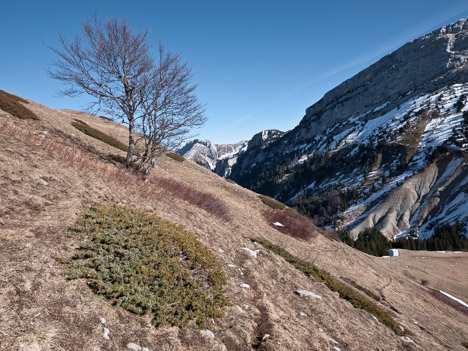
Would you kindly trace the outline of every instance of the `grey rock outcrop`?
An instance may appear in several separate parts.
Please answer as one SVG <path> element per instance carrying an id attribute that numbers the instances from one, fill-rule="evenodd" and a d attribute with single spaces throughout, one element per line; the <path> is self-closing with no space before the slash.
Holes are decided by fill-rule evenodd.
<path id="1" fill-rule="evenodd" d="M 389 111 L 410 98 L 421 93 L 433 91 L 439 88 L 456 83 L 465 83 L 468 79 L 468 21 L 464 19 L 452 24 L 441 28 L 408 43 L 357 74 L 330 91 L 318 102 L 306 109 L 306 114 L 300 124 L 295 130 L 298 140 L 306 141 L 316 135 L 325 133 L 326 129 L 340 121 L 362 115 L 375 108 L 387 104 L 382 110 Z"/>

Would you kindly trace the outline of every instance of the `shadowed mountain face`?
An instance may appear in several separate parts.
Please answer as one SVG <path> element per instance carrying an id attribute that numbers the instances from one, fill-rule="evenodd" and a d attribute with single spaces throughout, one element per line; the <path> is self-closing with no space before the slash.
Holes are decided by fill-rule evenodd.
<path id="1" fill-rule="evenodd" d="M 468 21 L 464 19 L 441 28 L 408 43 L 330 91 L 319 101 L 306 109 L 306 114 L 298 126 L 273 142 L 258 150 L 241 154 L 232 168 L 230 177 L 241 185 L 288 202 L 317 220 L 320 225 L 333 223 L 350 230 L 353 235 L 366 227 L 377 226 L 389 237 L 420 229 L 423 236 L 431 235 L 433 226 L 442 222 L 468 219 L 466 154 L 468 131 L 468 100 Z"/>

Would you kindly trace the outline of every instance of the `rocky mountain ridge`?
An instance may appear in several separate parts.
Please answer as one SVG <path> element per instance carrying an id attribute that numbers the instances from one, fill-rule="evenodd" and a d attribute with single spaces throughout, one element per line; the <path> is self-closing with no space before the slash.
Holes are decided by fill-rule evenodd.
<path id="1" fill-rule="evenodd" d="M 467 228 L 468 216 L 467 199 L 468 187 L 467 169 L 468 111 L 467 103 L 468 87 L 468 21 L 463 19 L 411 41 L 328 92 L 321 100 L 309 107 L 299 125 L 257 152 L 247 152 L 240 155 L 233 166 L 229 177 L 245 187 L 269 195 L 300 209 L 323 225 L 334 225 L 348 230 L 353 236 L 366 227 L 376 226 L 389 238 L 419 232 L 422 237 L 431 236 L 433 227 L 446 221 L 461 220 Z"/>
<path id="2" fill-rule="evenodd" d="M 239 156 L 247 152 L 254 153 L 264 148 L 274 141 L 281 137 L 284 133 L 277 130 L 265 130 L 254 135 L 250 140 L 246 140 L 233 144 L 215 144 L 208 140 L 204 140 L 196 139 L 187 143 L 180 149 L 177 152 L 186 158 L 191 160 L 207 168 L 224 177 L 229 177 L 231 174 L 231 169 L 236 163 Z"/>

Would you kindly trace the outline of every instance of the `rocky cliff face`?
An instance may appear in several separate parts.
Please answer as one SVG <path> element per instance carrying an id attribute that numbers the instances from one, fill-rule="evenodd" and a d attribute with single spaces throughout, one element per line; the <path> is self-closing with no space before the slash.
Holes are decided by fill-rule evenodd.
<path id="1" fill-rule="evenodd" d="M 177 152 L 185 157 L 196 162 L 205 167 L 224 177 L 229 177 L 233 166 L 237 163 L 238 157 L 247 153 L 247 155 L 256 155 L 261 150 L 285 134 L 277 130 L 266 130 L 254 135 L 252 139 L 234 144 L 215 144 L 208 140 L 200 140 L 196 139 L 188 143 Z M 248 156 L 243 158 L 243 162 L 248 162 Z"/>
<path id="2" fill-rule="evenodd" d="M 468 119 L 467 95 L 468 91 L 468 21 L 464 19 L 441 28 L 406 44 L 327 93 L 322 99 L 307 109 L 304 117 L 296 128 L 254 152 L 243 153 L 232 168 L 231 178 L 243 185 L 257 191 L 262 192 L 294 205 L 312 216 L 320 217 L 323 224 L 337 223 L 349 229 L 353 235 L 367 226 L 377 226 L 389 237 L 405 234 L 414 228 L 429 236 L 435 224 L 458 219 L 466 222 L 468 218 L 465 197 L 468 192 L 466 174 Z"/>

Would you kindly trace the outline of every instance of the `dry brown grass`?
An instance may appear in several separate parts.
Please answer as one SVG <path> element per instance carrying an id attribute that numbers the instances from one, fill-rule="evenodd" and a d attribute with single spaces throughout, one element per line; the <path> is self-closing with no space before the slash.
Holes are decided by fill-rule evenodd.
<path id="1" fill-rule="evenodd" d="M 14 118 L 0 117 L 0 191 L 0 350 L 125 350 L 129 341 L 156 350 L 248 350 L 254 347 L 264 350 L 328 350 L 336 346 L 344 350 L 435 350 L 460 349 L 467 333 L 468 317 L 425 293 L 421 293 L 421 284 L 402 274 L 410 261 L 386 260 L 370 257 L 320 235 L 308 241 L 297 240 L 279 232 L 265 222 L 262 212 L 265 208 L 254 193 L 232 184 L 191 162 L 178 163 L 161 156 L 152 179 L 165 178 L 218 198 L 229 210 L 230 220 L 226 221 L 163 189 L 147 188 L 138 177 L 110 162 L 107 156 L 111 153 L 124 156 L 119 150 L 76 131 L 71 125 L 72 118 L 78 118 L 125 143 L 126 129 L 114 122 L 84 113 L 54 110 L 32 102 L 27 106 L 41 118 L 35 123 Z M 100 203 L 111 205 L 118 203 L 152 212 L 191 231 L 214 252 L 225 268 L 228 282 L 226 293 L 233 305 L 212 328 L 216 338 L 210 340 L 192 328 L 153 328 L 149 318 L 137 316 L 96 296 L 82 281 L 67 282 L 63 277 L 64 267 L 54 258 L 71 256 L 80 242 L 64 235 L 82 209 Z M 259 235 L 286 249 L 293 255 L 328 271 L 333 275 L 352 280 L 381 297 L 381 304 L 392 311 L 392 315 L 415 343 L 405 343 L 386 327 L 338 296 L 323 285 L 310 279 L 279 257 L 245 239 Z M 298 289 L 306 289 L 320 295 L 322 299 L 302 298 L 293 293 Z M 261 250 L 256 258 L 250 256 L 241 247 Z M 467 271 L 458 265 L 451 274 L 458 277 Z M 110 340 L 103 339 L 104 326 L 110 331 Z M 428 275 L 441 273 L 428 266 Z M 241 289 L 240 283 L 250 284 L 250 289 Z M 272 336 L 259 343 L 266 333 Z M 107 320 L 105 326 L 100 322 L 101 316 Z"/>

